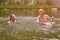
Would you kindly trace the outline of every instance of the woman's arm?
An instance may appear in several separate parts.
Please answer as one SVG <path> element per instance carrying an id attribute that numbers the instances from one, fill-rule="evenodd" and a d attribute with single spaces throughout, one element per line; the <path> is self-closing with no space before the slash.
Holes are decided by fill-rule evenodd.
<path id="1" fill-rule="evenodd" d="M 47 15 L 48 19 L 48 20 L 52 22 L 54 20 L 52 18 Z"/>
<path id="2" fill-rule="evenodd" d="M 16 23 L 20 23 L 20 21 L 14 14 L 15 21 Z"/>
<path id="3" fill-rule="evenodd" d="M 35 22 L 39 22 L 39 20 L 40 14 L 37 18 L 37 21 Z"/>

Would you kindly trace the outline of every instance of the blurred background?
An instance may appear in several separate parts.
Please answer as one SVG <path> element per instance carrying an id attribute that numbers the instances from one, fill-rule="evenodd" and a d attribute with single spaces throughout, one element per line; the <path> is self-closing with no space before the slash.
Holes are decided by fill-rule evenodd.
<path id="1" fill-rule="evenodd" d="M 46 14 L 50 15 L 51 16 L 60 17 L 59 15 L 60 9 L 59 5 L 60 7 L 60 1 L 59 3 L 60 0 L 0 0 L 0 13 L 2 17 L 4 14 L 7 16 L 12 13 L 15 13 L 19 15 L 24 15 L 37 16 L 38 15 L 38 11 L 40 8 L 44 8 L 46 12 Z M 57 14 L 57 15 L 56 16 L 56 14 Z"/>
<path id="2" fill-rule="evenodd" d="M 52 5 L 59 6 L 60 4 L 59 0 L 0 0 L 0 5 L 33 5 L 31 6 L 36 5 Z"/>

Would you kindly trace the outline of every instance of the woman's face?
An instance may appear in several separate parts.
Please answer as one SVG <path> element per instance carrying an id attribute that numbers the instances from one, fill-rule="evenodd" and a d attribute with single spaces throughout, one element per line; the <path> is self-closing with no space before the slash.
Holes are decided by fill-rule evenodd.
<path id="1" fill-rule="evenodd" d="M 39 12 L 40 15 L 44 15 L 45 12 L 44 9 L 40 9 Z"/>
<path id="2" fill-rule="evenodd" d="M 40 15 L 44 15 L 44 12 L 40 11 L 39 13 Z"/>

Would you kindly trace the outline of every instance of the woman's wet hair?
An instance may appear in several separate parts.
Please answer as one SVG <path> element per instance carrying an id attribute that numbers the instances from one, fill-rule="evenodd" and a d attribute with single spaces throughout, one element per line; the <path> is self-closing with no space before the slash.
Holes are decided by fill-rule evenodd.
<path id="1" fill-rule="evenodd" d="M 13 15 L 15 14 L 11 14 L 10 17 L 10 21 L 14 21 L 15 19 Z"/>

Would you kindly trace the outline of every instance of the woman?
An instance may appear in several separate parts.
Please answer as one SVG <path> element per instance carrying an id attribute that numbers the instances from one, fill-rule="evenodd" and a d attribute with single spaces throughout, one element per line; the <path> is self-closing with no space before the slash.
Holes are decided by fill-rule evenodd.
<path id="1" fill-rule="evenodd" d="M 14 24 L 15 23 L 20 23 L 20 22 L 15 15 L 16 14 L 11 14 L 10 19 L 8 22 L 8 26 L 9 24 L 10 26 Z"/>
<path id="2" fill-rule="evenodd" d="M 37 22 L 41 23 L 45 23 L 52 22 L 54 21 L 54 17 L 52 17 L 52 18 L 45 14 L 45 10 L 43 9 L 39 9 L 39 15 L 37 19 Z"/>

